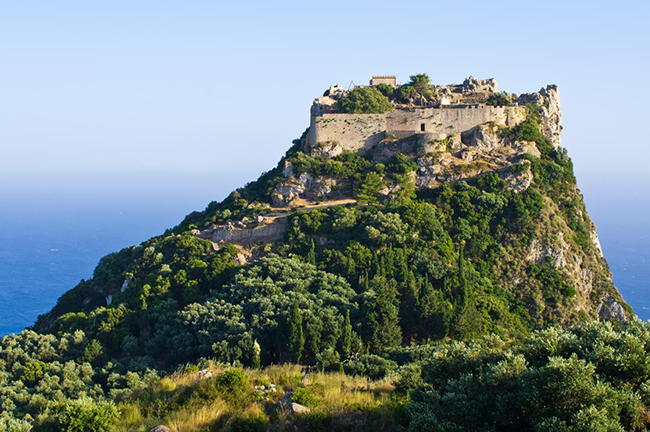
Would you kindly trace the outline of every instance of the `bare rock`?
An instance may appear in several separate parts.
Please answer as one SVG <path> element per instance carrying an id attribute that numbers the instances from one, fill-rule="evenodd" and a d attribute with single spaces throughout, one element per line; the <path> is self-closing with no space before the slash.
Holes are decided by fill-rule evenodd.
<path id="1" fill-rule="evenodd" d="M 614 298 L 609 295 L 603 298 L 597 308 L 597 313 L 600 320 L 614 320 L 622 324 L 626 322 L 627 320 L 624 309 Z"/>
<path id="2" fill-rule="evenodd" d="M 159 425 L 150 430 L 149 432 L 171 432 L 171 429 L 168 427 L 164 425 Z"/>
<path id="3" fill-rule="evenodd" d="M 310 154 L 313 157 L 323 157 L 332 158 L 339 155 L 343 152 L 343 148 L 338 142 L 334 141 L 329 141 L 322 143 L 320 143 L 312 148 Z"/>
<path id="4" fill-rule="evenodd" d="M 592 228 L 590 234 L 590 239 L 598 251 L 601 257 L 605 257 L 604 256 L 597 232 L 594 225 Z"/>
<path id="5" fill-rule="evenodd" d="M 517 141 L 511 145 L 519 154 L 530 154 L 536 157 L 541 157 L 541 153 L 534 142 L 526 141 Z"/>
<path id="6" fill-rule="evenodd" d="M 197 374 L 199 379 L 206 379 L 212 377 L 213 374 L 211 370 L 207 369 L 202 369 Z"/>
<path id="7" fill-rule="evenodd" d="M 561 119 L 562 121 L 562 113 L 561 109 L 559 91 L 556 85 L 549 85 L 538 92 L 530 94 L 522 94 L 517 100 L 518 105 L 523 106 L 527 104 L 534 104 L 540 107 L 541 113 L 541 129 L 545 137 L 549 139 L 552 145 L 557 148 L 560 144 L 560 137 L 562 130 Z"/>
<path id="8" fill-rule="evenodd" d="M 289 161 L 285 161 L 284 167 L 282 172 L 284 177 L 289 178 L 294 176 L 293 164 Z"/>
<path id="9" fill-rule="evenodd" d="M 467 149 L 463 150 L 460 155 L 461 159 L 462 159 L 467 162 L 471 162 L 475 160 L 477 156 L 477 151 L 472 149 Z"/>
<path id="10" fill-rule="evenodd" d="M 519 193 L 528 189 L 532 183 L 534 177 L 531 171 L 529 163 L 520 163 L 505 168 L 499 171 L 500 177 L 508 184 L 509 188 Z"/>
<path id="11" fill-rule="evenodd" d="M 564 250 L 568 249 L 568 245 L 564 241 L 562 233 L 558 233 L 558 239 L 557 244 L 560 248 L 555 249 L 548 245 L 544 245 L 537 239 L 533 239 L 529 248 L 529 253 L 526 259 L 535 263 L 539 264 L 544 261 L 548 261 L 554 268 L 564 268 L 567 264 Z"/>
<path id="12" fill-rule="evenodd" d="M 243 265 L 247 264 L 247 260 L 248 261 L 245 255 L 241 253 L 238 253 L 235 258 L 235 261 L 237 265 Z"/>
<path id="13" fill-rule="evenodd" d="M 289 182 L 277 184 L 272 194 L 272 201 L 275 207 L 284 207 L 288 206 L 291 202 L 299 198 L 301 194 L 303 194 L 305 190 L 305 185 L 294 179 Z"/>
<path id="14" fill-rule="evenodd" d="M 475 148 L 476 150 L 484 153 L 488 153 L 498 148 L 503 146 L 503 141 L 499 134 L 499 130 L 497 126 L 487 124 L 487 125 L 480 126 L 462 137 L 463 142 L 468 146 Z"/>

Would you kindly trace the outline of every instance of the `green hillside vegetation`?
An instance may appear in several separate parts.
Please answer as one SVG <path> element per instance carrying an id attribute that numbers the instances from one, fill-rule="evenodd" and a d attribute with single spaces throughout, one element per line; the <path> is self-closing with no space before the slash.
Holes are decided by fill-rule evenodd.
<path id="1" fill-rule="evenodd" d="M 411 175 L 417 168 L 413 155 L 399 154 L 382 165 L 358 154 L 344 153 L 331 159 L 309 157 L 295 144 L 275 168 L 201 212 L 195 212 L 164 234 L 102 258 L 93 275 L 62 296 L 51 312 L 40 317 L 33 328 L 0 341 L 0 430 L 144 430 L 162 422 L 177 430 L 266 430 L 267 423 L 282 431 L 289 414 L 276 402 L 286 390 L 296 391 L 297 398 L 312 408 L 312 413 L 290 420 L 303 430 L 351 429 L 349 416 L 362 418 L 361 429 L 394 430 L 397 425 L 415 430 L 642 430 L 646 425 L 648 328 L 636 320 L 622 328 L 589 322 L 597 317 L 579 306 L 590 299 L 577 290 L 575 276 L 545 259 L 538 263 L 527 259 L 531 242 L 558 231 L 591 273 L 591 299 L 600 299 L 604 293 L 623 303 L 609 277 L 607 265 L 590 239 L 591 227 L 566 151 L 553 148 L 540 131 L 536 107 L 530 107 L 527 121 L 501 132 L 505 136 L 536 143 L 542 157 L 527 155 L 509 169 L 514 173 L 530 169 L 534 179 L 529 189 L 516 193 L 495 171 L 433 189 L 416 190 Z M 356 204 L 290 212 L 286 237 L 280 243 L 255 245 L 256 260 L 246 265 L 238 265 L 240 251 L 235 245 L 214 245 L 195 236 L 195 230 L 256 215 L 272 206 L 271 194 L 287 163 L 295 172 L 339 178 L 338 193 L 358 199 Z M 423 98 L 431 90 L 427 77 L 414 76 L 411 85 Z M 262 395 L 256 386 L 274 383 L 278 394 Z M 198 379 L 198 367 L 212 370 L 213 378 Z M 314 377 L 304 381 L 301 377 L 309 369 Z M 93 421 L 94 426 L 74 426 Z"/>
<path id="2" fill-rule="evenodd" d="M 33 430 L 90 430 L 145 431 L 164 423 L 174 431 L 209 430 L 292 430 L 295 424 L 299 430 L 394 430 L 399 426 L 405 430 L 476 431 L 644 431 L 650 426 L 650 354 L 650 327 L 635 319 L 623 326 L 594 322 L 566 329 L 554 327 L 534 332 L 528 337 L 514 340 L 492 335 L 470 341 L 385 349 L 378 355 L 365 355 L 345 363 L 343 371 L 308 373 L 298 365 L 269 366 L 262 369 L 240 369 L 202 359 L 197 366 L 187 365 L 161 379 L 154 372 L 120 374 L 93 367 L 78 354 L 85 343 L 80 331 L 75 342 L 68 336 L 41 336 L 31 332 L 6 337 L 1 341 L 0 374 L 2 381 L 0 431 Z M 293 401 L 309 407 L 311 412 L 295 417 L 286 405 L 279 401 L 287 391 L 294 392 Z M 28 376 L 36 363 L 52 364 L 48 370 Z M 211 371 L 211 376 L 201 379 L 198 367 Z"/>

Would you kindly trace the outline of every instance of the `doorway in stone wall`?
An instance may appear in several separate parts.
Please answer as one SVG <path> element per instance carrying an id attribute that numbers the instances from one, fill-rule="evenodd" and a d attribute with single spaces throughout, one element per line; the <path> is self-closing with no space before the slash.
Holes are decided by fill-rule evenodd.
<path id="1" fill-rule="evenodd" d="M 420 128 L 421 132 L 425 132 L 425 123 L 421 123 Z"/>

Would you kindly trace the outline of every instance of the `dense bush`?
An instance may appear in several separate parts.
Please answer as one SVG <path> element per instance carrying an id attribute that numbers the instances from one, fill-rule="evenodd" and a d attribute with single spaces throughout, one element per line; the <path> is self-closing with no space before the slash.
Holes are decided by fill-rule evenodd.
<path id="1" fill-rule="evenodd" d="M 338 100 L 339 113 L 360 114 L 381 114 L 390 111 L 393 107 L 386 96 L 376 89 L 369 87 L 359 87 L 350 91 Z"/>
<path id="2" fill-rule="evenodd" d="M 500 92 L 496 92 L 491 94 L 488 98 L 486 104 L 492 106 L 512 106 L 513 104 L 512 97 L 505 93 Z"/>
<path id="3" fill-rule="evenodd" d="M 592 323 L 570 329 L 549 328 L 511 346 L 495 336 L 471 343 L 451 343 L 440 347 L 423 366 L 425 385 L 412 393 L 412 402 L 408 408 L 411 430 L 488 430 L 503 431 L 507 430 L 582 431 L 646 430 L 650 423 L 648 390 L 650 375 L 649 360 L 650 332 L 647 325 L 635 320 L 619 331 L 609 323 Z"/>
<path id="4" fill-rule="evenodd" d="M 118 418 L 119 414 L 118 410 L 114 403 L 110 401 L 95 401 L 89 398 L 83 398 L 76 400 L 70 400 L 54 406 L 52 410 L 56 430 L 68 432 L 104 432 L 108 431 Z"/>

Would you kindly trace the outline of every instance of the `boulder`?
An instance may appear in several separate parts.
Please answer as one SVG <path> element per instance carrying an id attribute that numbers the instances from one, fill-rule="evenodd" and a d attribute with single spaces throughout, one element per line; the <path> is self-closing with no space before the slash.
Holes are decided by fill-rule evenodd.
<path id="1" fill-rule="evenodd" d="M 168 427 L 164 425 L 159 425 L 150 430 L 149 432 L 171 432 L 171 429 Z"/>
<path id="2" fill-rule="evenodd" d="M 292 415 L 299 415 L 312 412 L 311 411 L 308 407 L 307 407 L 297 403 L 292 402 L 289 406 L 289 409 Z"/>
<path id="3" fill-rule="evenodd" d="M 301 194 L 303 194 L 305 190 L 305 185 L 299 182 L 294 180 L 289 182 L 277 184 L 272 194 L 272 201 L 275 207 L 284 207 L 288 206 L 291 202 L 299 198 Z"/>
<path id="4" fill-rule="evenodd" d="M 212 377 L 213 374 L 211 370 L 207 369 L 203 369 L 199 371 L 197 375 L 199 379 L 206 379 Z"/>

